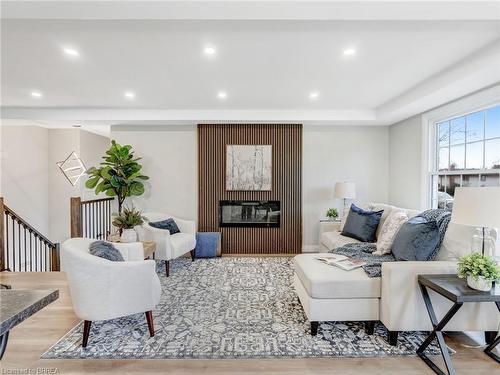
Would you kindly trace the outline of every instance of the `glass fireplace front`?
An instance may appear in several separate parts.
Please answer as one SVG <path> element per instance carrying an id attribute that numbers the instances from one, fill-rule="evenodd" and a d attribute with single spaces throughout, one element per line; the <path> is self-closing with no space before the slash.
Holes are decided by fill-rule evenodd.
<path id="1" fill-rule="evenodd" d="M 219 223 L 220 227 L 280 227 L 280 201 L 264 201 L 242 200 L 223 200 L 219 202 Z"/>

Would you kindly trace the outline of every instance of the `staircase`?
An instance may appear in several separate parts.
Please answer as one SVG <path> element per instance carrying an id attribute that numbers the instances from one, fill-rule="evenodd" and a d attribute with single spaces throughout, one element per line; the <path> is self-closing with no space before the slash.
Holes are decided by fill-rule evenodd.
<path id="1" fill-rule="evenodd" d="M 60 271 L 59 247 L 59 243 L 53 243 L 23 219 L 11 209 L 5 205 L 2 197 L 0 197 L 0 271 L 25 272 L 37 272 Z"/>

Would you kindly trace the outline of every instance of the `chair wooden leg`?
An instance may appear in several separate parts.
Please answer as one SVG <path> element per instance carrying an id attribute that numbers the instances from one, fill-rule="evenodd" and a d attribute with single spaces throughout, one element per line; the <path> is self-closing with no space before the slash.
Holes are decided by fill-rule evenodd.
<path id="1" fill-rule="evenodd" d="M 365 321 L 365 331 L 367 335 L 373 335 L 374 333 L 375 325 L 375 321 Z"/>
<path id="2" fill-rule="evenodd" d="M 146 312 L 145 313 L 146 317 L 149 331 L 150 335 L 150 337 L 154 337 L 155 334 L 154 327 L 152 312 L 153 311 L 148 311 Z"/>
<path id="3" fill-rule="evenodd" d="M 195 251 L 194 249 L 190 251 L 191 258 L 194 263 L 195 259 Z"/>
<path id="4" fill-rule="evenodd" d="M 485 339 L 486 344 L 490 345 L 491 344 L 494 342 L 497 336 L 498 332 L 496 331 L 484 331 Z"/>
<path id="5" fill-rule="evenodd" d="M 91 324 L 93 322 L 86 320 L 85 319 L 84 324 L 83 336 L 82 347 L 84 347 L 84 349 L 87 345 L 90 332 Z"/>
<path id="6" fill-rule="evenodd" d="M 315 321 L 316 322 L 310 322 L 311 330 L 311 334 L 312 336 L 316 336 L 318 332 L 319 322 Z"/>
<path id="7" fill-rule="evenodd" d="M 388 331 L 388 341 L 391 346 L 397 346 L 398 338 L 398 331 Z"/>
<path id="8" fill-rule="evenodd" d="M 170 269 L 170 261 L 168 260 L 165 261 L 166 276 L 169 277 Z"/>

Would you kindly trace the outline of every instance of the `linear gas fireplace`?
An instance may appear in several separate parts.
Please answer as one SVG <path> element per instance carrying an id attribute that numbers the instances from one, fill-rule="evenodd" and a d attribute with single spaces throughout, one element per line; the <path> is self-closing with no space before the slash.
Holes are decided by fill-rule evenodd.
<path id="1" fill-rule="evenodd" d="M 242 200 L 221 200 L 219 203 L 219 221 L 220 227 L 280 227 L 280 201 L 264 201 Z"/>

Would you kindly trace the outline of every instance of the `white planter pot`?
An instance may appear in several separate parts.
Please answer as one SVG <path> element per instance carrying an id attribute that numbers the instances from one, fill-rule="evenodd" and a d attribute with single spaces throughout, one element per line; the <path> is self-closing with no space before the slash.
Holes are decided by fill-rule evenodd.
<path id="1" fill-rule="evenodd" d="M 121 242 L 125 243 L 136 242 L 137 240 L 137 234 L 135 230 L 136 229 L 123 229 L 120 239 Z"/>
<path id="2" fill-rule="evenodd" d="M 477 280 L 472 277 L 473 276 L 468 276 L 467 279 L 467 283 L 470 288 L 481 291 L 490 291 L 492 287 L 492 281 L 488 281 L 486 280 L 482 277 L 478 277 L 478 279 Z"/>

